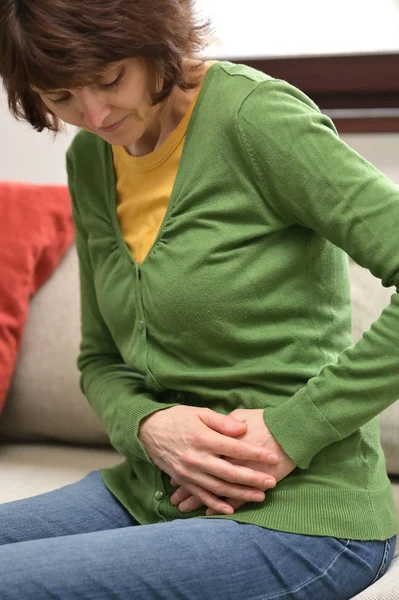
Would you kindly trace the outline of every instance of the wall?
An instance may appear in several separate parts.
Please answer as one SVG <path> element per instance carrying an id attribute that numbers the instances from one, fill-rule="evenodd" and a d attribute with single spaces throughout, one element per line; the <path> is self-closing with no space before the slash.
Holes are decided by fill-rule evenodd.
<path id="1" fill-rule="evenodd" d="M 249 56 L 260 52 L 266 55 L 291 54 L 303 54 L 315 52 L 372 51 L 399 49 L 399 0 L 334 0 L 334 12 L 318 0 L 280 0 L 273 2 L 262 0 L 245 0 L 245 13 L 240 3 L 233 3 L 229 0 L 196 0 L 199 15 L 210 16 L 213 20 L 216 35 L 223 43 L 211 45 L 209 53 L 216 56 Z M 65 152 L 75 131 L 71 128 L 68 133 L 55 137 L 46 133 L 37 133 L 24 124 L 15 122 L 7 112 L 4 95 L 0 91 L 0 179 L 55 183 L 64 183 L 66 179 L 64 160 Z M 373 135 L 354 135 L 342 136 L 346 141 L 393 179 L 399 182 L 399 134 L 377 134 Z M 341 17 L 345 9 L 345 20 Z"/>
<path id="2" fill-rule="evenodd" d="M 399 48 L 399 0 L 335 0 L 331 2 L 316 0 L 277 0 L 273 2 L 266 0 L 247 0 L 243 3 L 229 0 L 196 0 L 198 12 L 201 17 L 211 17 L 219 43 L 212 46 L 209 53 L 218 57 L 283 56 L 293 56 L 319 54 L 328 54 L 397 52 Z"/>
<path id="3" fill-rule="evenodd" d="M 0 180 L 20 180 L 41 183 L 66 183 L 66 175 L 64 162 L 66 150 L 73 136 L 72 128 L 65 134 L 60 134 L 55 138 L 51 133 L 38 133 L 25 123 L 18 122 L 11 117 L 6 108 L 5 96 L 0 95 L 0 130 L 1 134 L 0 149 Z"/>

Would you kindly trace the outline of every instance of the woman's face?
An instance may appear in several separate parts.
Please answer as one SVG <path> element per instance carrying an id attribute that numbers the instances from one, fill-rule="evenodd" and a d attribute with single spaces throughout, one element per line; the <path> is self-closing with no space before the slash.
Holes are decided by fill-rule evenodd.
<path id="1" fill-rule="evenodd" d="M 49 91 L 36 90 L 47 108 L 55 115 L 64 122 L 92 132 L 111 144 L 125 146 L 136 143 L 150 127 L 159 111 L 161 105 L 152 106 L 150 102 L 150 93 L 155 91 L 154 77 L 150 76 L 149 70 L 140 59 L 130 58 L 117 63 L 112 63 L 106 73 L 92 85 L 77 89 L 56 89 Z"/>

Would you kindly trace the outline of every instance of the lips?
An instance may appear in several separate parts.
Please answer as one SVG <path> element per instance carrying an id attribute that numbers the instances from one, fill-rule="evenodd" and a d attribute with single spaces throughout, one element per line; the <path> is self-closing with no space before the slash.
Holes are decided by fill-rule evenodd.
<path id="1" fill-rule="evenodd" d="M 114 131 L 120 127 L 124 121 L 126 117 L 124 117 L 124 118 L 110 126 L 106 127 L 100 127 L 100 131 L 105 132 L 110 132 Z"/>

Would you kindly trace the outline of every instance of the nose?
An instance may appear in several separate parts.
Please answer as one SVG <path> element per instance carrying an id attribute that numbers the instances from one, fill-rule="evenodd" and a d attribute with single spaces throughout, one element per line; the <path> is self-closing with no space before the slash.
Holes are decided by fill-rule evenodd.
<path id="1" fill-rule="evenodd" d="M 102 125 L 111 111 L 110 107 L 98 96 L 89 89 L 87 88 L 82 88 L 76 92 L 76 96 L 81 113 L 84 120 L 84 124 L 90 129 L 99 129 Z"/>

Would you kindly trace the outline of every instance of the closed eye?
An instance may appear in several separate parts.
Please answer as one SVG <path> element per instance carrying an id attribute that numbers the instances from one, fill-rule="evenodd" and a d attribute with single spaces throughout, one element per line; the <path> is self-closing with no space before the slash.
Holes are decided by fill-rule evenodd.
<path id="1" fill-rule="evenodd" d="M 70 95 L 69 95 L 59 98 L 55 99 L 49 98 L 50 101 L 55 104 L 59 104 L 64 103 L 70 100 Z"/>
<path id="2" fill-rule="evenodd" d="M 113 81 L 109 83 L 102 83 L 101 82 L 100 87 L 106 88 L 110 88 L 116 86 L 121 83 L 122 80 L 125 72 L 124 69 L 123 69 Z"/>
<path id="3" fill-rule="evenodd" d="M 116 87 L 121 83 L 123 78 L 125 74 L 125 70 L 123 69 L 114 80 L 109 83 L 104 83 L 98 84 L 99 87 L 104 88 L 109 88 Z M 50 101 L 55 104 L 59 104 L 68 102 L 70 100 L 71 96 L 70 94 L 63 96 L 59 98 L 49 98 Z"/>

